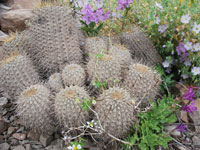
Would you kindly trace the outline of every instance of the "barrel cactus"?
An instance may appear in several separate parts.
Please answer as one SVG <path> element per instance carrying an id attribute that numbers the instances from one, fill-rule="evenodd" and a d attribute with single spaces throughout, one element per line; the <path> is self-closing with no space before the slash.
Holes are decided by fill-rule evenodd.
<path id="1" fill-rule="evenodd" d="M 131 129 L 133 125 L 136 120 L 134 107 L 135 101 L 131 97 L 129 92 L 122 88 L 117 87 L 113 87 L 105 91 L 105 94 L 103 94 L 98 98 L 102 101 L 97 102 L 95 110 L 98 114 L 99 116 L 99 120 L 106 133 L 108 133 L 116 137 L 120 138 L 127 134 Z M 105 134 L 98 137 L 96 138 L 101 138 L 107 141 L 111 139 Z M 97 120 L 97 117 L 95 117 L 95 120 Z"/>
<path id="2" fill-rule="evenodd" d="M 69 87 L 64 88 L 66 89 L 61 89 L 61 91 L 60 92 L 56 94 L 54 108 L 55 115 L 58 120 L 60 124 L 60 126 L 64 127 L 64 129 L 68 129 L 71 127 L 78 127 L 82 125 L 82 122 L 86 123 L 85 122 L 89 119 L 89 115 L 87 111 L 82 109 L 82 103 L 84 99 L 89 99 L 89 95 L 88 94 L 84 89 L 83 87 L 75 86 L 71 86 Z"/>
<path id="3" fill-rule="evenodd" d="M 108 86 L 112 86 L 114 85 L 114 81 L 116 80 L 120 81 L 121 79 L 121 65 L 117 58 L 118 57 L 116 57 L 112 55 L 103 54 L 99 57 L 94 58 L 96 59 L 92 59 L 88 62 L 87 67 L 88 74 L 91 81 L 91 83 L 98 82 L 102 82 L 100 83 L 106 82 Z"/>
<path id="4" fill-rule="evenodd" d="M 132 61 L 131 55 L 129 50 L 125 47 L 124 46 L 119 44 L 114 44 L 116 45 L 111 46 L 109 50 L 109 51 L 111 54 L 116 56 L 120 63 L 121 63 L 122 67 L 126 67 L 129 66 Z"/>
<path id="5" fill-rule="evenodd" d="M 156 95 L 158 95 L 161 81 L 160 75 L 150 67 L 144 65 L 139 63 L 134 63 L 136 64 L 132 64 L 129 66 L 129 70 L 127 74 L 127 75 L 124 80 L 124 87 L 128 90 L 129 90 L 132 96 L 138 101 L 142 100 L 142 102 L 143 106 L 144 106 L 148 105 L 149 101 L 155 99 Z"/>
<path id="6" fill-rule="evenodd" d="M 58 92 L 63 88 L 63 84 L 61 74 L 59 73 L 55 73 L 50 76 L 47 84 L 53 92 Z"/>
<path id="7" fill-rule="evenodd" d="M 30 21 L 30 26 L 27 32 L 28 37 L 29 35 L 29 40 L 32 46 L 32 49 L 27 50 L 28 52 L 38 65 L 36 66 L 41 66 L 42 69 L 48 73 L 59 71 L 64 68 L 64 64 L 73 62 L 78 63 L 82 62 L 82 53 L 80 47 L 77 29 L 75 26 L 75 21 L 72 15 L 71 9 L 67 7 L 55 6 L 47 7 L 39 9 L 34 12 L 35 16 Z"/>
<path id="8" fill-rule="evenodd" d="M 25 89 L 20 95 L 18 99 L 18 103 L 17 108 L 18 115 L 22 120 L 26 127 L 30 128 L 34 130 L 39 133 L 49 134 L 53 131 L 52 120 L 50 115 L 52 111 L 51 109 L 52 107 L 52 103 L 50 99 L 50 93 L 49 89 L 39 84 L 35 84 L 37 85 L 33 85 Z"/>
<path id="9" fill-rule="evenodd" d="M 106 43 L 102 38 L 98 37 L 90 37 L 86 39 L 85 48 L 85 50 L 86 54 L 87 54 L 92 57 L 94 57 L 98 54 L 105 53 L 107 51 L 107 47 Z"/>
<path id="10" fill-rule="evenodd" d="M 84 85 L 86 77 L 85 71 L 84 70 L 80 65 L 76 64 L 68 64 L 70 65 L 66 65 L 62 72 L 62 78 L 65 86 L 75 85 L 82 86 Z"/>
<path id="11" fill-rule="evenodd" d="M 10 53 L 10 55 L 4 57 L 4 58 L 0 63 L 0 85 L 3 90 L 8 96 L 10 98 L 17 99 L 17 96 L 27 87 L 33 84 L 35 84 L 39 82 L 39 76 L 34 67 L 31 61 L 26 55 L 22 55 L 18 53 Z"/>
<path id="12" fill-rule="evenodd" d="M 151 40 L 147 37 L 145 33 L 144 33 L 138 28 L 135 28 L 131 29 L 131 32 L 124 32 L 121 37 L 122 44 L 124 44 L 130 51 L 134 58 L 140 59 L 147 63 L 151 65 L 156 65 L 154 64 L 159 63 L 161 62 L 161 58 L 159 54 L 156 50 Z"/>

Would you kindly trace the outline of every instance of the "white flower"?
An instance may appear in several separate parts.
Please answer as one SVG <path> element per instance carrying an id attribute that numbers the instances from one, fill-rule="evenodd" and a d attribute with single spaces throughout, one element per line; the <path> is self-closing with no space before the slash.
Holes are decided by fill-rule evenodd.
<path id="1" fill-rule="evenodd" d="M 196 75 L 200 74 L 200 67 L 193 67 L 192 72 L 195 76 Z"/>
<path id="2" fill-rule="evenodd" d="M 154 23 L 159 24 L 160 22 L 160 18 L 158 17 L 156 17 L 156 21 L 155 19 Z"/>
<path id="3" fill-rule="evenodd" d="M 98 8 L 102 8 L 103 6 L 103 0 L 98 0 L 95 2 L 95 6 Z"/>
<path id="4" fill-rule="evenodd" d="M 197 43 L 193 45 L 193 49 L 196 53 L 196 51 L 200 51 L 200 43 Z"/>
<path id="5" fill-rule="evenodd" d="M 67 147 L 68 150 L 77 150 L 82 148 L 80 144 L 79 143 L 76 147 L 75 145 Z"/>
<path id="6" fill-rule="evenodd" d="M 183 74 L 180 76 L 184 79 L 187 79 L 189 76 L 187 74 Z"/>
<path id="7" fill-rule="evenodd" d="M 68 146 L 67 149 L 69 150 L 73 150 L 73 147 L 72 146 Z"/>
<path id="8" fill-rule="evenodd" d="M 90 128 L 89 127 L 93 128 L 95 124 L 93 119 L 91 122 L 87 122 L 88 126 L 86 127 Z"/>
<path id="9" fill-rule="evenodd" d="M 192 42 L 186 42 L 184 45 L 184 46 L 186 49 L 187 50 L 192 50 Z"/>
<path id="10" fill-rule="evenodd" d="M 160 25 L 158 28 L 158 30 L 160 33 L 164 33 L 168 27 L 165 23 L 164 25 Z"/>
<path id="11" fill-rule="evenodd" d="M 96 100 L 92 100 L 92 104 L 95 105 L 96 105 Z"/>
<path id="12" fill-rule="evenodd" d="M 181 17 L 181 22 L 185 24 L 188 24 L 191 18 L 189 14 L 185 15 Z"/>
<path id="13" fill-rule="evenodd" d="M 80 144 L 76 146 L 78 147 L 76 148 L 81 149 L 82 148 Z"/>
<path id="14" fill-rule="evenodd" d="M 197 34 L 200 32 L 200 24 L 196 25 L 198 24 L 195 23 L 192 30 L 193 31 Z"/>
<path id="15" fill-rule="evenodd" d="M 162 10 L 163 8 L 161 4 L 156 2 L 155 1 L 155 5 Z"/>
<path id="16" fill-rule="evenodd" d="M 164 68 L 168 68 L 170 64 L 169 62 L 165 60 L 162 64 Z"/>
<path id="17" fill-rule="evenodd" d="M 113 12 L 112 15 L 114 17 L 121 18 L 122 17 L 120 13 Z"/>
<path id="18" fill-rule="evenodd" d="M 77 0 L 74 2 L 76 9 L 78 7 L 82 8 L 88 4 L 89 4 L 88 0 Z"/>
<path id="19" fill-rule="evenodd" d="M 190 66 L 191 64 L 191 62 L 190 61 L 186 61 L 184 62 L 185 66 Z"/>
<path id="20" fill-rule="evenodd" d="M 63 138 L 64 141 L 68 139 L 67 138 L 69 137 L 65 136 Z"/>

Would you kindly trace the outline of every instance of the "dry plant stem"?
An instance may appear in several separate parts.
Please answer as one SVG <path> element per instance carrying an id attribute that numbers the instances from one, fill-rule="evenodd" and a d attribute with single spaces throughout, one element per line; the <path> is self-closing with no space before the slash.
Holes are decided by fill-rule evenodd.
<path id="1" fill-rule="evenodd" d="M 168 135 L 171 139 L 172 138 L 172 140 L 183 147 L 187 150 L 191 150 L 188 148 L 184 145 L 175 139 L 174 138 Z"/>
<path id="2" fill-rule="evenodd" d="M 135 107 L 135 109 L 137 109 L 141 103 L 143 99 L 144 99 L 148 92 L 146 92 L 143 96 L 142 98 Z M 149 91 L 152 86 L 149 86 L 149 87 L 147 91 Z"/>
<path id="3" fill-rule="evenodd" d="M 97 117 L 101 130 L 107 134 L 109 136 L 115 140 L 128 145 L 132 145 L 130 143 L 119 139 L 120 138 L 117 138 L 114 136 L 106 132 L 105 131 L 102 126 L 97 112 L 92 109 L 92 108 L 87 105 L 92 112 L 95 113 L 95 114 Z"/>

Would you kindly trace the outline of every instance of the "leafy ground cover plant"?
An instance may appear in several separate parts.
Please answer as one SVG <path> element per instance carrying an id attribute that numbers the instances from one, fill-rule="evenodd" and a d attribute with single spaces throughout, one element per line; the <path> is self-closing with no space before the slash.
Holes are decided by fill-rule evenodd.
<path id="1" fill-rule="evenodd" d="M 165 148 L 168 148 L 168 144 L 172 139 L 165 133 L 164 129 L 164 125 L 167 123 L 172 123 L 176 122 L 177 119 L 175 113 L 174 115 L 174 111 L 177 109 L 173 107 L 172 107 L 174 103 L 174 100 L 172 96 L 167 96 L 169 97 L 164 96 L 163 99 L 158 99 L 157 101 L 157 105 L 154 101 L 152 104 L 152 109 L 146 112 L 143 112 L 139 113 L 139 123 L 134 126 L 133 127 L 133 132 L 128 136 L 129 137 L 125 140 L 129 142 L 133 145 L 136 146 L 141 150 L 150 150 L 148 149 L 154 150 L 157 146 L 161 146 Z M 123 145 L 124 149 L 125 150 L 130 150 L 132 147 L 129 145 Z"/>

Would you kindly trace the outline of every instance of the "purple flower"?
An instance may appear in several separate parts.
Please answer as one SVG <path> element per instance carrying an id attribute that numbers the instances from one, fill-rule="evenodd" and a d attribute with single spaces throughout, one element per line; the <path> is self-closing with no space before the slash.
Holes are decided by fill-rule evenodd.
<path id="1" fill-rule="evenodd" d="M 181 123 L 182 124 L 180 124 L 175 128 L 177 131 L 184 132 L 188 130 L 187 125 L 185 125 Z"/>
<path id="2" fill-rule="evenodd" d="M 193 101 L 195 100 L 195 94 L 192 87 L 191 86 L 185 94 L 184 93 L 183 99 Z"/>
<path id="3" fill-rule="evenodd" d="M 85 8 L 82 9 L 81 12 L 83 16 L 82 15 L 82 20 L 86 22 L 87 25 L 94 21 L 95 21 L 94 14 L 94 13 L 89 4 L 88 3 L 85 7 Z"/>
<path id="4" fill-rule="evenodd" d="M 180 55 L 182 54 L 180 53 L 185 53 L 186 51 L 186 49 L 183 43 L 181 41 L 177 47 L 176 46 L 176 50 L 179 56 Z"/>
<path id="5" fill-rule="evenodd" d="M 196 103 L 192 102 L 190 105 L 186 105 L 182 106 L 181 110 L 182 108 L 182 110 L 190 113 L 193 114 L 193 111 L 197 111 L 197 107 L 193 105 Z"/>
<path id="6" fill-rule="evenodd" d="M 168 26 L 169 25 L 163 24 L 165 25 L 161 25 L 158 27 L 158 31 L 161 33 L 163 33 L 167 30 Z"/>
<path id="7" fill-rule="evenodd" d="M 117 10 L 124 10 L 124 9 L 129 7 L 129 4 L 133 2 L 133 0 L 118 0 L 118 5 Z"/>
<path id="8" fill-rule="evenodd" d="M 81 12 L 83 16 L 82 15 L 82 20 L 86 22 L 87 26 L 88 25 L 92 22 L 95 22 L 96 24 L 100 21 L 104 21 L 110 18 L 110 11 L 109 11 L 105 13 L 104 14 L 104 10 L 101 8 L 99 8 L 95 11 L 92 10 L 89 4 L 85 6 L 86 7 L 82 9 Z"/>

